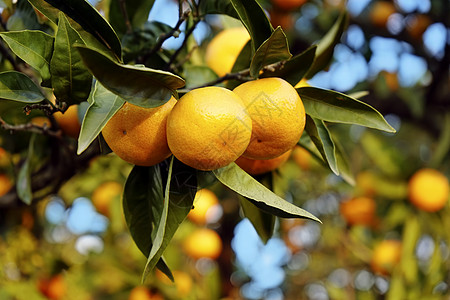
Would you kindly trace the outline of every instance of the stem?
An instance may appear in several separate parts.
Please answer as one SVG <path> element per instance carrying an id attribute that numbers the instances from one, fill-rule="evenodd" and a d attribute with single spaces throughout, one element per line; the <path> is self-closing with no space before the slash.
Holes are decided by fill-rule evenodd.
<path id="1" fill-rule="evenodd" d="M 192 26 L 186 31 L 184 39 L 182 43 L 182 44 L 171 57 L 168 63 L 167 63 L 169 70 L 172 70 L 172 65 L 185 46 L 187 42 L 190 35 L 192 34 L 200 20 L 196 20 Z"/>
<path id="2" fill-rule="evenodd" d="M 131 24 L 126 7 L 126 1 L 124 0 L 119 0 L 120 9 L 124 19 L 126 27 L 127 27 L 127 33 L 131 33 L 132 32 L 132 28 Z"/>
<path id="3" fill-rule="evenodd" d="M 39 126 L 32 123 L 21 124 L 17 125 L 13 125 L 9 124 L 0 117 L 0 126 L 5 130 L 12 132 L 12 133 L 17 132 L 32 132 L 45 135 L 59 139 L 62 139 L 62 135 L 60 130 L 57 131 L 51 130 L 51 128 L 47 126 Z"/>

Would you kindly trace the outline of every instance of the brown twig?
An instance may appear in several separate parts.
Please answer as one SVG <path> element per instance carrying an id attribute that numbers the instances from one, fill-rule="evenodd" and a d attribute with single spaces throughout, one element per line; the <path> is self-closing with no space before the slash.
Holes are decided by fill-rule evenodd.
<path id="1" fill-rule="evenodd" d="M 20 124 L 16 125 L 12 125 L 3 120 L 4 119 L 0 117 L 0 125 L 3 129 L 12 132 L 10 133 L 19 132 L 29 132 L 46 135 L 52 137 L 59 139 L 63 138 L 62 137 L 62 134 L 60 130 L 54 131 L 56 130 L 53 130 L 49 127 L 44 124 L 44 126 L 40 126 L 32 123 Z"/>
<path id="2" fill-rule="evenodd" d="M 199 19 L 197 19 L 194 23 L 185 33 L 184 39 L 181 46 L 180 46 L 170 58 L 169 62 L 167 63 L 169 71 L 170 70 L 172 70 L 172 65 L 185 46 L 188 40 L 188 39 L 195 29 L 197 25 L 201 20 Z"/>
<path id="3" fill-rule="evenodd" d="M 132 31 L 132 27 L 128 14 L 126 7 L 126 1 L 124 0 L 119 0 L 119 4 L 125 23 L 127 29 L 127 33 L 131 33 Z"/>

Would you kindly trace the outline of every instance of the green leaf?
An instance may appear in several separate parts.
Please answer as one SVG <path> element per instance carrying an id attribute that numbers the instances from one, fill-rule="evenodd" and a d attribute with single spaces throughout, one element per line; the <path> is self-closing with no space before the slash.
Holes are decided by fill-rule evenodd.
<path id="1" fill-rule="evenodd" d="M 267 243 L 267 242 L 272 236 L 274 231 L 275 221 L 275 216 L 271 214 L 265 212 L 260 209 L 256 206 L 250 201 L 241 196 L 239 198 L 244 217 L 248 218 L 257 232 L 263 243 Z"/>
<path id="2" fill-rule="evenodd" d="M 312 46 L 300 54 L 293 57 L 285 62 L 282 68 L 274 71 L 266 70 L 264 72 L 260 77 L 264 78 L 269 77 L 277 77 L 282 78 L 294 86 L 304 77 L 313 63 L 317 46 Z"/>
<path id="3" fill-rule="evenodd" d="M 231 73 L 233 73 L 241 71 L 249 68 L 251 63 L 252 53 L 252 48 L 251 41 L 248 41 L 239 54 L 232 68 Z M 230 80 L 226 82 L 226 87 L 229 89 L 233 89 L 243 82 L 236 80 Z"/>
<path id="4" fill-rule="evenodd" d="M 40 102 L 46 98 L 41 92 L 39 88 L 29 77 L 22 73 L 14 71 L 8 71 L 0 73 L 0 98 L 10 100 L 21 102 L 30 103 L 36 103 Z"/>
<path id="5" fill-rule="evenodd" d="M 269 38 L 263 42 L 263 44 L 259 47 L 255 53 L 251 62 L 250 69 L 250 75 L 255 78 L 257 78 L 261 69 L 265 66 L 274 63 L 291 58 L 292 54 L 289 52 L 289 48 L 288 43 L 286 36 L 280 26 L 274 30 Z"/>
<path id="6" fill-rule="evenodd" d="M 339 42 L 342 35 L 346 29 L 348 25 L 348 14 L 349 13 L 345 12 L 340 15 L 335 23 L 332 27 L 327 33 L 319 42 L 317 46 L 316 57 L 313 64 L 305 77 L 310 78 L 320 71 L 327 67 L 333 58 L 334 48 Z"/>
<path id="7" fill-rule="evenodd" d="M 372 128 L 389 132 L 395 132 L 395 129 L 391 127 L 380 113 L 371 106 L 359 100 L 338 92 L 311 87 L 302 87 L 297 89 L 305 108 L 306 113 L 312 117 L 324 120 L 330 122 L 350 124 L 354 124 Z"/>
<path id="8" fill-rule="evenodd" d="M 164 203 L 156 234 L 153 240 L 153 245 L 151 249 L 143 275 L 143 281 L 149 273 L 154 267 L 169 243 L 179 226 L 185 219 L 192 208 L 194 199 L 197 189 L 197 182 L 195 169 L 188 167 L 177 160 L 172 156 L 168 170 L 167 180 L 165 192 Z"/>
<path id="9" fill-rule="evenodd" d="M 199 4 L 199 7 L 200 15 L 213 14 L 224 14 L 232 17 L 238 19 L 239 17 L 230 0 L 201 0 Z"/>
<path id="10" fill-rule="evenodd" d="M 270 214 L 285 218 L 306 218 L 321 222 L 318 218 L 306 211 L 279 197 L 240 168 L 234 163 L 232 163 L 227 166 L 213 171 L 214 174 L 221 183 L 243 196 L 250 201 L 256 206 L 262 210 Z"/>
<path id="11" fill-rule="evenodd" d="M 272 26 L 267 17 L 263 9 L 256 0 L 230 0 L 244 26 L 246 27 L 251 37 L 252 47 L 252 54 L 271 36 L 273 30 Z"/>
<path id="12" fill-rule="evenodd" d="M 191 65 L 187 65 L 184 69 L 184 73 L 183 75 L 185 79 L 186 77 L 186 88 L 189 89 L 199 86 L 200 86 L 206 83 L 214 80 L 217 79 L 217 75 L 210 68 L 205 66 Z"/>
<path id="13" fill-rule="evenodd" d="M 41 31 L 23 30 L 25 31 L 7 32 L 0 33 L 1 36 L 15 54 L 28 64 L 39 72 L 44 82 L 49 81 L 50 79 L 50 60 L 52 55 L 54 38 L 51 36 Z"/>
<path id="14" fill-rule="evenodd" d="M 58 22 L 58 15 L 60 11 L 60 10 L 48 3 L 44 0 L 28 0 L 29 3 L 40 12 L 44 15 L 52 22 L 55 24 L 59 23 Z"/>
<path id="15" fill-rule="evenodd" d="M 85 30 L 95 37 L 99 41 L 114 53 L 119 61 L 121 57 L 121 46 L 120 41 L 110 24 L 102 16 L 88 1 L 82 0 L 46 0 L 44 1 L 63 12 L 80 25 Z M 54 10 L 45 9 L 42 13 L 44 14 L 55 22 Z M 48 5 L 42 4 L 42 0 L 28 0 L 36 7 L 40 6 L 48 9 Z M 47 13 L 51 13 L 51 16 L 47 16 Z"/>
<path id="16" fill-rule="evenodd" d="M 29 146 L 27 156 L 20 169 L 18 174 L 16 187 L 18 196 L 22 201 L 28 205 L 30 205 L 32 201 L 31 174 L 31 159 L 34 154 L 34 144 L 36 136 L 35 134 L 32 134 L 29 142 Z"/>
<path id="17" fill-rule="evenodd" d="M 120 0 L 111 0 L 109 6 L 109 13 L 108 18 L 109 22 L 115 30 L 120 36 L 127 32 L 127 28 L 121 7 L 121 2 L 125 3 L 126 12 L 128 17 L 130 21 L 130 25 L 133 29 L 140 28 L 148 19 L 150 11 L 154 3 L 154 0 L 142 0 L 128 1 L 124 2 Z"/>
<path id="18" fill-rule="evenodd" d="M 52 85 L 56 98 L 60 101 L 70 104 L 76 104 L 85 101 L 88 97 L 91 91 L 92 79 L 91 75 L 85 66 L 78 51 L 72 46 L 76 43 L 84 43 L 81 37 L 72 27 L 63 13 L 60 13 L 58 27 L 55 36 L 55 42 L 53 55 L 50 64 L 50 68 Z"/>
<path id="19" fill-rule="evenodd" d="M 182 78 L 169 72 L 161 71 L 143 67 L 119 64 L 93 49 L 80 45 L 77 47 L 82 57 L 85 64 L 91 72 L 102 85 L 125 100 L 133 104 L 144 107 L 156 107 L 161 105 L 168 101 L 173 94 L 177 98 L 176 89 L 183 87 L 185 82 Z"/>
<path id="20" fill-rule="evenodd" d="M 354 175 L 351 169 L 350 162 L 349 164 L 349 159 L 342 146 L 337 139 L 334 142 L 335 146 L 335 150 L 337 165 L 339 172 L 339 176 L 340 176 L 349 184 L 353 186 L 356 184 Z"/>
<path id="21" fill-rule="evenodd" d="M 323 159 L 328 165 L 334 174 L 339 175 L 339 171 L 336 156 L 335 145 L 333 141 L 330 133 L 328 129 L 322 120 L 311 117 L 307 115 L 306 120 L 305 129 L 314 144 L 319 151 Z"/>
<path id="22" fill-rule="evenodd" d="M 105 88 L 98 82 L 96 82 L 92 96 L 92 102 L 87 110 L 82 123 L 81 130 L 78 141 L 78 145 L 77 154 L 81 154 L 92 142 L 100 133 L 103 128 L 112 117 L 122 106 L 126 101 L 114 94 Z"/>

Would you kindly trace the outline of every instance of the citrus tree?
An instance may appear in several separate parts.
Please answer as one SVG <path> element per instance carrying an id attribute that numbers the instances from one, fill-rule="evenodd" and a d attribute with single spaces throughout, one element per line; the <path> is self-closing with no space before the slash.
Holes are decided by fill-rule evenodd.
<path id="1" fill-rule="evenodd" d="M 193 201 L 209 188 L 220 184 L 238 196 L 243 216 L 249 219 L 262 241 L 268 242 L 275 232 L 278 217 L 284 219 L 307 219 L 320 222 L 315 211 L 310 212 L 285 199 L 284 194 L 292 188 L 277 184 L 277 177 L 272 172 L 292 155 L 301 167 L 306 161 L 301 157 L 313 157 L 315 162 L 350 185 L 360 184 L 360 176 L 355 180 L 349 158 L 357 146 L 347 146 L 329 129 L 337 124 L 352 124 L 390 133 L 396 131 L 374 107 L 360 100 L 367 93 L 359 91 L 347 94 L 311 86 L 305 81 L 327 68 L 332 60 L 334 47 L 340 42 L 349 22 L 349 16 L 345 9 L 334 10 L 329 16 L 328 25 L 314 41 L 302 41 L 301 45 L 290 45 L 289 30 L 292 11 L 300 7 L 304 1 L 274 1 L 270 22 L 263 8 L 267 3 L 254 0 L 178 1 L 179 17 L 174 27 L 147 19 L 155 1 L 99 1 L 95 7 L 85 0 L 66 1 L 52 0 L 20 0 L 15 3 L 4 1 L 1 51 L 3 55 L 0 91 L 0 120 L 2 127 L 2 147 L 6 150 L 5 179 L 7 188 L 1 199 L 2 212 L 6 215 L 27 205 L 38 211 L 39 201 L 60 191 L 61 186 L 80 174 L 116 174 L 123 179 L 122 210 L 130 236 L 144 256 L 142 282 L 157 269 L 171 280 L 189 282 L 164 259 L 170 243 L 180 244 L 175 235 L 187 217 L 195 222 L 207 223 L 204 218 L 192 216 L 202 204 Z M 373 199 L 363 192 L 361 196 L 342 204 L 341 213 L 350 225 L 377 226 Z M 204 229 L 183 243 L 183 248 L 195 259 L 203 257 L 217 258 L 221 242 L 214 230 Z M 212 23 L 219 17 L 234 27 L 213 34 L 200 45 L 192 35 L 203 21 Z M 392 258 L 380 266 L 370 261 L 377 273 L 389 275 L 400 256 L 398 242 L 387 243 Z M 100 194 L 93 200 L 100 212 L 121 217 L 121 212 L 107 210 Z M 369 135 L 363 142 L 368 157 L 376 155 L 369 149 L 379 141 Z M 162 45 L 173 36 L 183 40 L 174 50 L 168 50 Z M 61 298 L 51 294 L 48 282 L 42 281 L 42 292 L 53 300 Z M 445 205 L 448 195 L 448 182 L 443 184 L 440 200 Z M 122 190 L 113 184 L 105 188 L 114 197 Z M 98 169 L 98 159 L 110 167 Z M 310 183 L 322 191 L 319 180 Z M 83 194 L 83 185 L 73 192 Z M 214 247 L 209 248 L 205 241 L 213 241 Z M 399 224 L 391 220 L 391 229 Z"/>

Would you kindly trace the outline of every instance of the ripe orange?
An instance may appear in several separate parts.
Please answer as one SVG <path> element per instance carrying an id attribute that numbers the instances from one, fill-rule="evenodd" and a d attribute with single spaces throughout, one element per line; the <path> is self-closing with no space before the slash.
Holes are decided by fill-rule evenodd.
<path id="1" fill-rule="evenodd" d="M 300 7 L 305 3 L 308 1 L 306 0 L 271 0 L 271 1 L 275 8 L 288 11 L 293 10 L 294 10 Z"/>
<path id="2" fill-rule="evenodd" d="M 308 170 L 311 167 L 313 160 L 312 156 L 310 152 L 304 148 L 300 146 L 295 146 L 295 147 L 292 154 L 293 158 L 293 159 L 298 166 L 304 170 Z"/>
<path id="3" fill-rule="evenodd" d="M 203 225 L 209 223 L 211 208 L 219 204 L 219 201 L 217 197 L 211 190 L 207 189 L 202 189 L 196 192 L 193 205 L 195 207 L 190 211 L 187 217 L 193 222 L 197 224 Z"/>
<path id="4" fill-rule="evenodd" d="M 30 123 L 34 124 L 34 125 L 42 127 L 47 126 L 45 127 L 49 128 L 51 127 L 51 123 L 49 119 L 47 117 L 43 116 L 36 116 L 38 117 L 33 117 L 30 121 Z"/>
<path id="5" fill-rule="evenodd" d="M 289 150 L 281 155 L 277 157 L 272 159 L 262 160 L 255 160 L 247 158 L 243 156 L 239 157 L 236 161 L 236 164 L 249 174 L 253 175 L 257 175 L 266 173 L 272 171 L 276 169 L 286 162 L 289 158 L 292 151 L 293 150 Z"/>
<path id="6" fill-rule="evenodd" d="M 4 195 L 9 192 L 9 191 L 12 187 L 12 182 L 9 177 L 5 174 L 0 174 L 0 197 Z"/>
<path id="7" fill-rule="evenodd" d="M 64 134 L 68 136 L 73 138 L 78 139 L 79 134 L 81 129 L 81 124 L 78 117 L 78 105 L 71 105 L 64 113 L 58 112 L 54 113 L 53 115 L 55 118 Z"/>
<path id="8" fill-rule="evenodd" d="M 401 256 L 402 246 L 400 241 L 394 240 L 384 240 L 375 246 L 370 264 L 373 271 L 378 274 L 385 275 L 389 275 L 392 271 L 395 266 L 400 262 Z"/>
<path id="9" fill-rule="evenodd" d="M 368 226 L 373 225 L 375 218 L 375 213 L 376 205 L 375 201 L 371 198 L 367 197 L 356 197 L 341 203 L 340 206 L 340 213 L 349 225 L 364 225 Z"/>
<path id="10" fill-rule="evenodd" d="M 387 23 L 389 18 L 392 14 L 396 12 L 396 8 L 392 2 L 384 1 L 376 1 L 372 6 L 370 11 L 369 14 L 370 19 L 375 26 L 381 27 L 385 27 Z"/>
<path id="11" fill-rule="evenodd" d="M 141 166 L 151 166 L 157 164 L 170 156 L 170 151 L 167 144 L 166 131 L 166 127 L 167 117 L 177 101 L 172 97 L 168 102 L 161 106 L 153 108 L 145 108 L 137 106 L 127 102 L 119 110 L 109 121 L 103 129 L 102 134 L 112 151 L 124 160 L 130 163 Z"/>
<path id="12" fill-rule="evenodd" d="M 416 172 L 409 181 L 408 186 L 408 192 L 409 200 L 417 207 L 422 210 L 429 212 L 435 212 L 443 208 L 447 204 L 449 197 L 449 182 L 446 176 L 440 172 L 434 169 L 425 168 Z"/>
<path id="13" fill-rule="evenodd" d="M 160 281 L 166 285 L 175 285 L 178 296 L 182 297 L 183 298 L 187 296 L 191 291 L 193 286 L 193 281 L 191 276 L 187 273 L 183 271 L 177 270 L 172 271 L 172 274 L 174 278 L 174 282 L 170 281 L 167 276 L 162 273 L 160 270 L 156 271 L 156 276 Z"/>
<path id="14" fill-rule="evenodd" d="M 39 291 L 49 299 L 54 300 L 59 300 L 64 298 L 67 292 L 67 287 L 64 278 L 61 274 L 59 274 L 54 276 L 49 279 L 40 279 L 37 283 Z"/>
<path id="15" fill-rule="evenodd" d="M 280 26 L 286 31 L 292 29 L 293 26 L 295 22 L 294 17 L 290 12 L 282 11 L 275 9 L 273 9 L 269 11 L 270 19 L 272 26 L 276 28 L 276 27 Z"/>
<path id="16" fill-rule="evenodd" d="M 234 92 L 241 97 L 253 122 L 253 129 L 250 143 L 244 154 L 245 157 L 253 159 L 271 159 L 277 157 L 293 148 L 301 137 L 305 124 L 305 110 L 302 102 L 296 90 L 287 82 L 280 78 L 265 78 L 257 80 L 246 82 L 235 88 Z"/>
<path id="17" fill-rule="evenodd" d="M 121 184 L 115 181 L 107 181 L 98 186 L 94 191 L 92 195 L 92 202 L 98 212 L 99 212 L 106 216 L 109 216 L 110 205 L 113 200 L 120 197 L 122 192 L 123 188 Z"/>
<path id="18" fill-rule="evenodd" d="M 245 27 L 235 27 L 233 28 L 229 28 L 222 31 L 214 37 L 208 45 L 206 51 L 206 63 L 217 75 L 222 76 L 231 71 L 236 59 L 246 43 L 251 39 Z"/>
<path id="19" fill-rule="evenodd" d="M 174 107 L 167 120 L 167 139 L 170 150 L 182 162 L 194 168 L 207 171 L 223 167 L 236 160 L 245 150 L 249 143 L 252 132 L 252 121 L 247 113 L 241 99 L 232 91 L 219 87 L 206 87 L 193 90 L 185 94 Z"/>
<path id="20" fill-rule="evenodd" d="M 407 20 L 406 29 L 410 36 L 417 40 L 421 39 L 422 36 L 424 32 L 425 32 L 429 25 L 431 25 L 432 21 L 427 15 L 420 14 L 412 16 L 409 18 Z"/>
<path id="21" fill-rule="evenodd" d="M 196 230 L 186 237 L 183 244 L 183 248 L 186 254 L 194 259 L 205 258 L 215 259 L 218 258 L 222 250 L 222 241 L 220 237 L 214 230 L 206 228 L 201 228 Z"/>

